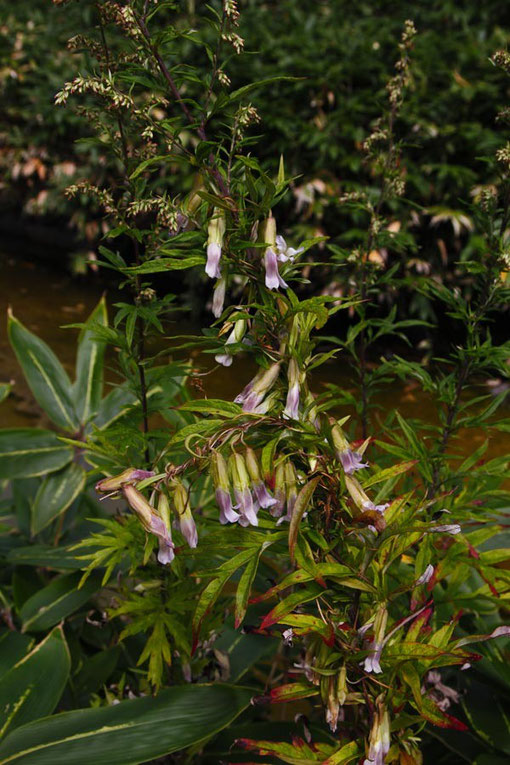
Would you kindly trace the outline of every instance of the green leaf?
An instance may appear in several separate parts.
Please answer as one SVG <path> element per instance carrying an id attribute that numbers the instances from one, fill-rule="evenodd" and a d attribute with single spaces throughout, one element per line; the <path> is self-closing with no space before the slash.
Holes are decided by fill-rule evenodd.
<path id="1" fill-rule="evenodd" d="M 73 462 L 61 470 L 46 477 L 38 489 L 32 509 L 31 528 L 33 535 L 37 534 L 66 510 L 81 492 L 85 484 L 86 475 L 84 470 L 78 463 Z"/>
<path id="2" fill-rule="evenodd" d="M 290 557 L 292 562 L 294 562 L 294 555 L 299 525 L 304 514 L 311 500 L 318 483 L 321 477 L 316 477 L 303 486 L 298 495 L 296 501 L 295 506 L 289 526 L 289 535 L 288 540 Z"/>
<path id="3" fill-rule="evenodd" d="M 47 568 L 57 570 L 64 569 L 81 570 L 84 566 L 83 558 L 78 557 L 67 547 L 58 547 L 46 545 L 31 545 L 16 548 L 10 551 L 7 558 L 10 563 L 21 565 L 27 565 Z M 85 554 L 85 550 L 80 550 L 81 555 Z"/>
<path id="4" fill-rule="evenodd" d="M 236 592 L 235 605 L 235 628 L 237 629 L 241 624 L 245 615 L 253 581 L 257 571 L 259 559 L 262 547 L 248 563 L 240 578 Z"/>
<path id="5" fill-rule="evenodd" d="M 206 414 L 217 414 L 229 417 L 234 417 L 243 413 L 242 407 L 239 405 L 232 402 L 215 399 L 200 399 L 186 402 L 179 407 L 180 410 L 195 412 Z"/>
<path id="6" fill-rule="evenodd" d="M 55 424 L 69 432 L 76 432 L 79 427 L 79 421 L 75 411 L 72 399 L 72 387 L 66 372 L 53 352 L 42 340 L 28 330 L 9 311 L 8 326 L 9 340 L 20 364 L 28 384 L 35 398 Z"/>
<path id="7" fill-rule="evenodd" d="M 61 626 L 56 628 L 29 653 L 21 659 L 5 674 L 0 682 L 0 735 L 4 736 L 6 732 L 46 715 L 51 714 L 59 701 L 68 679 L 70 668 L 70 657 Z"/>
<path id="8" fill-rule="evenodd" d="M 31 631 L 41 631 L 51 627 L 75 611 L 86 603 L 90 597 L 99 588 L 99 580 L 95 577 L 91 576 L 79 590 L 78 588 L 82 576 L 78 573 L 73 573 L 54 578 L 49 585 L 40 590 L 27 600 L 22 607 L 19 614 L 22 622 L 22 632 Z"/>
<path id="9" fill-rule="evenodd" d="M 0 403 L 1 403 L 8 397 L 10 392 L 13 386 L 9 383 L 0 383 Z"/>
<path id="10" fill-rule="evenodd" d="M 72 389 L 72 395 L 76 412 L 80 423 L 86 424 L 98 410 L 100 405 L 103 391 L 103 364 L 105 345 L 105 341 L 96 339 L 95 325 L 107 326 L 108 322 L 106 302 L 103 296 L 96 307 L 87 320 L 80 333 L 78 340 L 78 347 L 76 363 L 76 379 Z"/>
<path id="11" fill-rule="evenodd" d="M 82 709 L 53 716 L 23 727 L 9 735 L 0 746 L 0 765 L 15 763 L 26 765 L 54 765 L 59 762 L 80 765 L 134 765 L 159 758 L 207 739 L 230 724 L 249 704 L 252 692 L 247 689 L 225 684 L 219 685 L 190 685 L 173 687 L 163 691 L 155 698 L 150 696 L 121 702 L 116 705 L 90 709 Z"/>
<path id="12" fill-rule="evenodd" d="M 381 482 L 410 470 L 417 464 L 417 460 L 411 460 L 413 461 L 402 462 L 385 469 L 379 471 L 375 474 L 371 476 L 365 481 L 363 483 L 363 488 L 367 488 Z"/>
<path id="13" fill-rule="evenodd" d="M 59 441 L 56 434 L 48 430 L 31 428 L 0 429 L 0 479 L 6 479 L 23 478 L 44 475 L 62 468 L 72 460 L 73 453 L 70 448 Z"/>
<path id="14" fill-rule="evenodd" d="M 33 638 L 15 631 L 5 630 L 0 638 L 0 679 L 20 660 L 25 656 L 32 646 L 33 642 Z"/>
<path id="15" fill-rule="evenodd" d="M 319 594 L 324 593 L 324 589 L 315 586 L 292 593 L 282 600 L 267 614 L 263 620 L 260 628 L 265 629 L 275 624 L 282 618 L 293 611 L 297 606 L 314 599 L 318 597 Z"/>

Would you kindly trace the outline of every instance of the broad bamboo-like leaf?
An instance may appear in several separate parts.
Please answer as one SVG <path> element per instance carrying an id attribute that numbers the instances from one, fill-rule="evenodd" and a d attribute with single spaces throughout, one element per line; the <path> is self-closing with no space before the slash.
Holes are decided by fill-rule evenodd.
<path id="1" fill-rule="evenodd" d="M 12 669 L 12 667 L 26 655 L 32 646 L 33 642 L 33 638 L 12 630 L 5 630 L 0 637 L 0 679 L 5 674 Z"/>
<path id="2" fill-rule="evenodd" d="M 49 585 L 38 591 L 23 604 L 19 614 L 22 621 L 22 632 L 41 631 L 53 626 L 85 604 L 90 597 L 99 587 L 99 579 L 94 576 L 89 577 L 83 586 L 78 589 L 82 577 L 78 572 L 57 577 L 51 581 Z"/>
<path id="3" fill-rule="evenodd" d="M 8 326 L 9 340 L 23 371 L 28 384 L 36 400 L 56 425 L 68 432 L 75 432 L 79 427 L 79 421 L 72 401 L 72 387 L 68 376 L 58 359 L 48 345 L 27 329 L 9 311 Z"/>
<path id="4" fill-rule="evenodd" d="M 68 464 L 72 459 L 73 453 L 70 448 L 58 440 L 56 434 L 48 430 L 32 428 L 0 429 L 0 479 L 8 479 L 23 478 L 43 475 L 58 470 Z"/>
<path id="5" fill-rule="evenodd" d="M 76 378 L 72 388 L 72 395 L 76 413 L 81 424 L 86 424 L 98 410 L 100 405 L 103 391 L 103 364 L 105 345 L 105 341 L 95 338 L 95 325 L 107 326 L 108 322 L 106 302 L 103 296 L 87 320 L 80 333 L 78 340 L 78 347 L 76 363 Z"/>
<path id="6" fill-rule="evenodd" d="M 17 662 L 3 677 L 0 682 L 0 735 L 41 717 L 52 713 L 60 698 L 68 679 L 70 668 L 70 656 L 61 626 L 56 628 L 30 652 Z"/>
<path id="7" fill-rule="evenodd" d="M 155 697 L 146 697 L 121 702 L 117 705 L 77 710 L 56 715 L 22 727 L 8 736 L 0 746 L 0 765 L 54 765 L 58 763 L 71 763 L 75 765 L 134 765 L 154 760 L 207 739 L 227 726 L 249 705 L 252 692 L 247 689 L 225 684 L 176 686 L 165 690 Z"/>
<path id="8" fill-rule="evenodd" d="M 60 546 L 58 547 L 47 545 L 31 545 L 16 548 L 10 551 L 7 557 L 10 563 L 21 565 L 40 566 L 51 569 L 58 570 L 82 570 L 84 566 L 84 559 L 78 555 L 84 555 L 86 551 L 81 549 L 77 556 L 69 547 Z"/>
<path id="9" fill-rule="evenodd" d="M 59 471 L 46 477 L 37 492 L 32 509 L 31 525 L 33 534 L 37 534 L 66 510 L 81 492 L 85 484 L 86 475 L 84 470 L 78 463 L 73 462 Z"/>

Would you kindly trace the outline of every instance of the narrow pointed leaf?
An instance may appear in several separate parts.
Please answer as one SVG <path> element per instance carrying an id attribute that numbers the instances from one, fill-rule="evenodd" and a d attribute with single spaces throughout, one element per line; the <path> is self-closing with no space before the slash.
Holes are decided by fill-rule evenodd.
<path id="1" fill-rule="evenodd" d="M 104 341 L 95 338 L 95 325 L 107 326 L 108 320 L 106 302 L 103 296 L 87 320 L 78 338 L 78 347 L 76 363 L 76 379 L 72 389 L 72 395 L 77 416 L 81 424 L 86 424 L 98 410 L 100 405 L 103 391 L 103 364 L 105 345 Z"/>
<path id="2" fill-rule="evenodd" d="M 46 715 L 51 714 L 59 701 L 68 679 L 70 668 L 70 656 L 61 626 L 56 628 L 29 653 L 22 658 L 3 677 L 0 682 L 0 733 L 3 737 L 6 732 Z"/>
<path id="3" fill-rule="evenodd" d="M 289 551 L 291 560 L 293 563 L 299 525 L 304 514 L 307 509 L 319 481 L 321 477 L 316 477 L 307 483 L 300 491 L 297 497 L 294 510 L 292 516 L 289 526 Z"/>
<path id="4" fill-rule="evenodd" d="M 9 312 L 8 327 L 9 339 L 12 347 L 23 370 L 25 377 L 32 392 L 38 403 L 45 411 L 55 424 L 69 432 L 75 432 L 79 426 L 79 421 L 75 411 L 72 399 L 72 387 L 67 374 L 56 356 L 46 343 L 28 330 Z"/>
<path id="5" fill-rule="evenodd" d="M 73 453 L 70 447 L 59 441 L 56 434 L 48 430 L 32 428 L 0 429 L 0 479 L 8 479 L 23 478 L 44 475 L 62 468 L 72 460 Z"/>
<path id="6" fill-rule="evenodd" d="M 0 765 L 54 765 L 58 763 L 71 763 L 75 765 L 134 765 L 154 760 L 207 739 L 227 726 L 249 705 L 252 692 L 244 688 L 223 684 L 177 686 L 164 690 L 156 697 L 149 696 L 121 702 L 117 705 L 77 710 L 42 719 L 14 731 L 0 746 Z"/>
<path id="7" fill-rule="evenodd" d="M 66 510 L 80 493 L 85 485 L 86 474 L 81 466 L 73 462 L 61 470 L 46 477 L 37 492 L 32 509 L 32 517 L 31 522 L 32 534 L 37 534 Z"/>

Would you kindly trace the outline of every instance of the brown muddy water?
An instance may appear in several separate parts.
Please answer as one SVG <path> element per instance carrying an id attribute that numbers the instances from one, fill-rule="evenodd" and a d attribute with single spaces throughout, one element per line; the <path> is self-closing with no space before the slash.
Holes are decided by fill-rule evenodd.
<path id="1" fill-rule="evenodd" d="M 34 399 L 8 342 L 6 326 L 7 306 L 11 306 L 15 316 L 49 345 L 56 354 L 72 378 L 74 371 L 76 330 L 63 328 L 67 325 L 85 320 L 102 295 L 103 287 L 98 283 L 81 281 L 71 278 L 62 268 L 62 273 L 45 268 L 42 264 L 25 261 L 18 256 L 0 255 L 0 382 L 12 381 L 14 386 L 10 396 L 0 406 L 0 427 L 46 427 L 50 424 Z M 232 399 L 252 376 L 254 369 L 250 362 L 238 358 L 230 368 L 214 368 L 213 356 L 202 356 L 193 360 L 194 367 L 210 373 L 200 378 L 205 395 L 212 398 Z M 393 383 L 376 397 L 380 410 L 378 416 L 382 419 L 396 407 L 405 419 L 416 417 L 429 422 L 438 420 L 433 400 L 413 383 L 405 384 Z M 314 376 L 312 382 L 313 391 L 320 393 L 326 383 L 334 383 L 355 392 L 346 364 L 340 357 L 323 366 Z M 487 458 L 510 453 L 510 434 L 491 430 Z M 470 454 L 488 435 L 482 431 L 471 430 L 461 435 L 454 451 Z M 171 325 L 170 334 L 197 334 L 197 317 L 190 316 Z M 510 396 L 500 411 L 500 416 L 510 417 Z M 111 291 L 106 293 L 110 305 L 120 297 Z M 487 387 L 482 384 L 478 395 Z"/>

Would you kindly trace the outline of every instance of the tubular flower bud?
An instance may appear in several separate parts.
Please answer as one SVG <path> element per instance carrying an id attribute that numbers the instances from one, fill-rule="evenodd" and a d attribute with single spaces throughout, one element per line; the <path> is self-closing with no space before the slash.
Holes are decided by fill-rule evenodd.
<path id="1" fill-rule="evenodd" d="M 219 318 L 223 311 L 225 297 L 226 287 L 226 280 L 224 276 L 218 279 L 214 288 L 212 310 L 213 315 L 217 318 Z"/>
<path id="2" fill-rule="evenodd" d="M 215 495 L 217 503 L 220 509 L 220 517 L 219 519 L 221 524 L 233 523 L 238 521 L 240 517 L 238 513 L 233 509 L 230 491 L 230 485 L 227 464 L 223 456 L 218 452 L 214 451 L 211 460 L 211 464 L 213 480 L 215 487 Z"/>
<path id="3" fill-rule="evenodd" d="M 274 384 L 278 377 L 280 369 L 280 362 L 275 362 L 266 370 L 261 370 L 248 384 L 238 396 L 234 399 L 235 403 L 241 404 L 244 412 L 253 412 L 261 403 Z"/>
<path id="4" fill-rule="evenodd" d="M 157 515 L 154 509 L 142 494 L 132 484 L 125 484 L 121 487 L 125 498 L 129 505 L 136 513 L 147 531 L 153 534 L 158 538 L 159 544 L 158 561 L 162 563 L 170 563 L 173 558 L 173 545 L 169 529 L 162 518 Z"/>
<path id="5" fill-rule="evenodd" d="M 164 525 L 166 531 L 166 535 L 164 538 L 160 537 L 159 542 L 158 561 L 163 564 L 168 564 L 172 562 L 175 556 L 174 547 L 171 536 L 171 530 L 170 507 L 167 495 L 163 492 L 160 493 L 158 504 L 158 513 Z"/>
<path id="6" fill-rule="evenodd" d="M 283 418 L 298 420 L 299 416 L 300 385 L 301 375 L 300 369 L 296 359 L 291 358 L 288 367 L 288 383 L 289 385 L 285 408 L 283 412 Z"/>
<path id="7" fill-rule="evenodd" d="M 341 707 L 344 705 L 347 698 L 348 688 L 346 678 L 346 665 L 344 664 L 341 669 L 337 677 L 337 691 L 338 701 Z"/>
<path id="8" fill-rule="evenodd" d="M 240 511 L 239 525 L 244 526 L 252 525 L 258 526 L 257 512 L 250 489 L 250 484 L 249 477 L 243 457 L 236 453 L 231 458 L 230 462 L 234 488 L 234 495 L 237 503 L 235 509 Z"/>
<path id="9" fill-rule="evenodd" d="M 341 460 L 340 459 L 340 454 L 349 449 L 349 443 L 344 434 L 340 426 L 336 424 L 334 424 L 331 429 L 331 438 L 337 459 Z"/>
<path id="10" fill-rule="evenodd" d="M 128 468 L 120 474 L 109 478 L 104 478 L 97 483 L 95 487 L 96 491 L 104 493 L 119 490 L 125 485 L 135 483 L 155 475 L 155 471 L 150 471 L 132 468 Z"/>
<path id="11" fill-rule="evenodd" d="M 286 515 L 279 519 L 278 524 L 286 521 L 290 522 L 293 514 L 297 497 L 297 474 L 293 463 L 290 460 L 285 463 L 284 470 L 285 499 L 286 507 Z"/>
<path id="12" fill-rule="evenodd" d="M 251 448 L 248 448 L 245 456 L 247 469 L 252 482 L 253 491 L 259 506 L 265 509 L 273 506 L 278 502 L 269 493 L 261 477 L 257 460 L 255 453 Z"/>
<path id="13" fill-rule="evenodd" d="M 374 718 L 370 735 L 368 756 L 364 761 L 363 765 L 384 765 L 386 761 L 386 756 L 389 750 L 391 742 L 389 716 L 383 703 L 378 702 Z"/>
<path id="14" fill-rule="evenodd" d="M 223 240 L 225 231 L 225 220 L 223 214 L 215 208 L 213 216 L 209 222 L 208 229 L 207 260 L 205 271 L 208 276 L 212 278 L 220 278 L 221 276 L 219 265 L 221 257 Z"/>
<path id="15" fill-rule="evenodd" d="M 286 500 L 285 483 L 285 462 L 282 461 L 277 464 L 275 478 L 275 497 L 276 503 L 271 509 L 271 514 L 275 517 L 281 517 L 285 509 Z"/>
<path id="16" fill-rule="evenodd" d="M 245 333 L 247 328 L 247 324 L 246 320 L 239 320 L 234 323 L 234 326 L 227 339 L 225 345 L 225 353 L 215 355 L 216 361 L 224 366 L 231 366 L 234 357 L 228 353 L 227 346 L 233 344 L 241 342 Z"/>
<path id="17" fill-rule="evenodd" d="M 191 548 L 195 548 L 198 543 L 198 538 L 196 526 L 193 518 L 189 504 L 189 496 L 187 491 L 183 484 L 176 479 L 173 483 L 173 500 L 175 508 L 178 514 L 180 530 Z"/>
<path id="18" fill-rule="evenodd" d="M 267 288 L 271 290 L 280 288 L 287 288 L 288 286 L 279 274 L 276 235 L 276 223 L 274 217 L 270 216 L 266 219 L 263 230 L 264 241 L 268 244 L 264 256 L 265 278 L 265 283 Z"/>
<path id="19" fill-rule="evenodd" d="M 385 606 L 381 606 L 376 613 L 374 621 L 374 634 L 373 638 L 370 642 L 370 653 L 364 661 L 364 670 L 369 673 L 372 672 L 376 674 L 383 672 L 380 665 L 380 660 L 384 642 L 384 638 L 387 620 L 387 610 Z"/>

